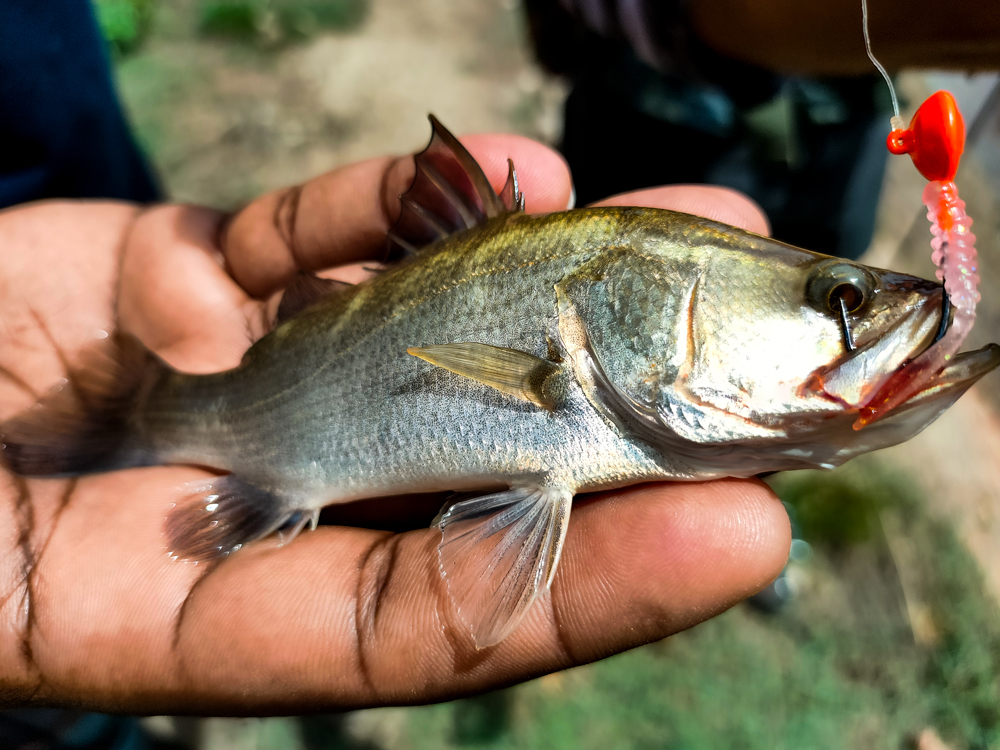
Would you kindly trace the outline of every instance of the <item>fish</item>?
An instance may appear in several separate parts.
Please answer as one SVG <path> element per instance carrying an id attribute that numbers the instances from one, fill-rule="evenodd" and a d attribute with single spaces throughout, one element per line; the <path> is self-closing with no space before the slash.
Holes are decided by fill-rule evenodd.
<path id="1" fill-rule="evenodd" d="M 172 369 L 136 340 L 120 332 L 83 356 L 67 387 L 0 426 L 3 463 L 21 476 L 62 476 L 162 464 L 204 465 L 220 473 L 176 507 L 166 521 L 170 555 L 183 560 L 213 560 L 278 531 L 289 540 L 330 504 L 416 492 L 453 492 L 433 525 L 440 529 L 439 567 L 454 607 L 479 649 L 502 642 L 549 587 L 557 570 L 575 495 L 650 481 L 698 481 L 804 468 L 833 468 L 858 455 L 905 441 L 929 425 L 974 383 L 1000 364 L 1000 345 L 958 355 L 916 395 L 862 431 L 852 429 L 860 408 L 897 372 L 930 346 L 942 322 L 940 284 L 805 250 L 696 216 L 641 207 L 584 208 L 543 215 L 529 215 L 512 161 L 506 186 L 498 194 L 458 140 L 432 117 L 433 139 L 415 159 L 416 174 L 388 240 L 387 269 L 352 287 L 302 273 L 284 295 L 273 329 L 252 345 L 236 368 L 213 374 L 187 374 Z"/>

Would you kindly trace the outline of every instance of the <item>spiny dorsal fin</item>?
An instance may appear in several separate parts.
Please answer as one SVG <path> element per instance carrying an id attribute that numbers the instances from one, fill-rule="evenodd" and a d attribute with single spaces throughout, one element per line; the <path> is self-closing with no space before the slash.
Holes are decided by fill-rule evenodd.
<path id="1" fill-rule="evenodd" d="M 433 130 L 429 145 L 414 157 L 416 171 L 413 183 L 401 198 L 402 206 L 400 216 L 388 234 L 389 244 L 388 260 L 393 260 L 416 252 L 421 248 L 456 232 L 474 227 L 502 214 L 523 210 L 524 199 L 518 188 L 513 162 L 509 161 L 510 169 L 507 184 L 498 197 L 482 169 L 460 142 L 434 116 L 429 115 Z"/>
<path id="2" fill-rule="evenodd" d="M 526 204 L 524 194 L 520 191 L 515 166 L 512 160 L 508 158 L 509 171 L 506 183 L 499 196 L 501 201 L 505 207 L 507 212 L 525 212 L 526 208 Z"/>
<path id="3" fill-rule="evenodd" d="M 284 291 L 274 321 L 276 327 L 295 315 L 323 299 L 351 285 L 346 282 L 321 278 L 310 272 L 300 271 L 292 282 Z"/>
<path id="4" fill-rule="evenodd" d="M 559 370 L 558 365 L 522 351 L 471 342 L 463 342 L 425 347 L 412 347 L 406 350 L 411 355 L 454 373 L 480 382 L 504 393 L 529 402 L 546 409 L 552 409 L 553 399 L 546 387 L 547 379 Z"/>

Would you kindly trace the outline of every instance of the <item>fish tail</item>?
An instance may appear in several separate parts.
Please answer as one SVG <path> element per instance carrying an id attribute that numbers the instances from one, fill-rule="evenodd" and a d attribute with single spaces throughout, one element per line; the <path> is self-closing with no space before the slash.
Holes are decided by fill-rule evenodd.
<path id="1" fill-rule="evenodd" d="M 116 333 L 107 339 L 84 350 L 78 367 L 67 373 L 66 378 L 31 408 L 0 425 L 0 459 L 14 473 L 24 476 L 57 476 L 76 475 L 153 464 L 153 452 L 142 444 L 135 418 L 153 383 L 170 369 L 131 335 Z"/>

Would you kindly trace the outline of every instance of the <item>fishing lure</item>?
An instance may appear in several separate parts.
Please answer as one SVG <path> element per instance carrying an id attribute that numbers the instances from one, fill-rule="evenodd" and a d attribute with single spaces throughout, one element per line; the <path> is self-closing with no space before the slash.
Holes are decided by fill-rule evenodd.
<path id="1" fill-rule="evenodd" d="M 896 372 L 861 410 L 853 428 L 860 429 L 894 409 L 925 387 L 950 362 L 974 325 L 979 294 L 975 237 L 970 230 L 972 219 L 965 213 L 965 203 L 959 197 L 954 179 L 964 147 L 965 131 L 963 119 L 953 96 L 945 91 L 935 92 L 919 107 L 907 128 L 901 118 L 893 85 L 885 70 L 872 54 L 868 32 L 866 1 L 862 0 L 864 36 L 867 54 L 889 85 L 894 112 L 886 147 L 895 155 L 909 154 L 917 170 L 929 181 L 922 197 L 931 226 L 932 261 L 938 266 L 936 276 L 944 285 L 940 326 L 934 341 L 922 354 Z"/>

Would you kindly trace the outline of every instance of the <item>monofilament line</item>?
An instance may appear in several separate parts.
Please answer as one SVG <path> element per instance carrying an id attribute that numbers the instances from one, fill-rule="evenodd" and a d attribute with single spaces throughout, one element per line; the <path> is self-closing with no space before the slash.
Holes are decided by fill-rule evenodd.
<path id="1" fill-rule="evenodd" d="M 900 113 L 897 99 L 893 84 L 890 77 L 884 68 L 875 57 L 872 51 L 871 46 L 868 25 L 868 13 L 866 0 L 861 0 L 863 15 L 863 31 L 867 55 L 886 81 L 891 95 L 895 119 L 900 119 Z"/>

